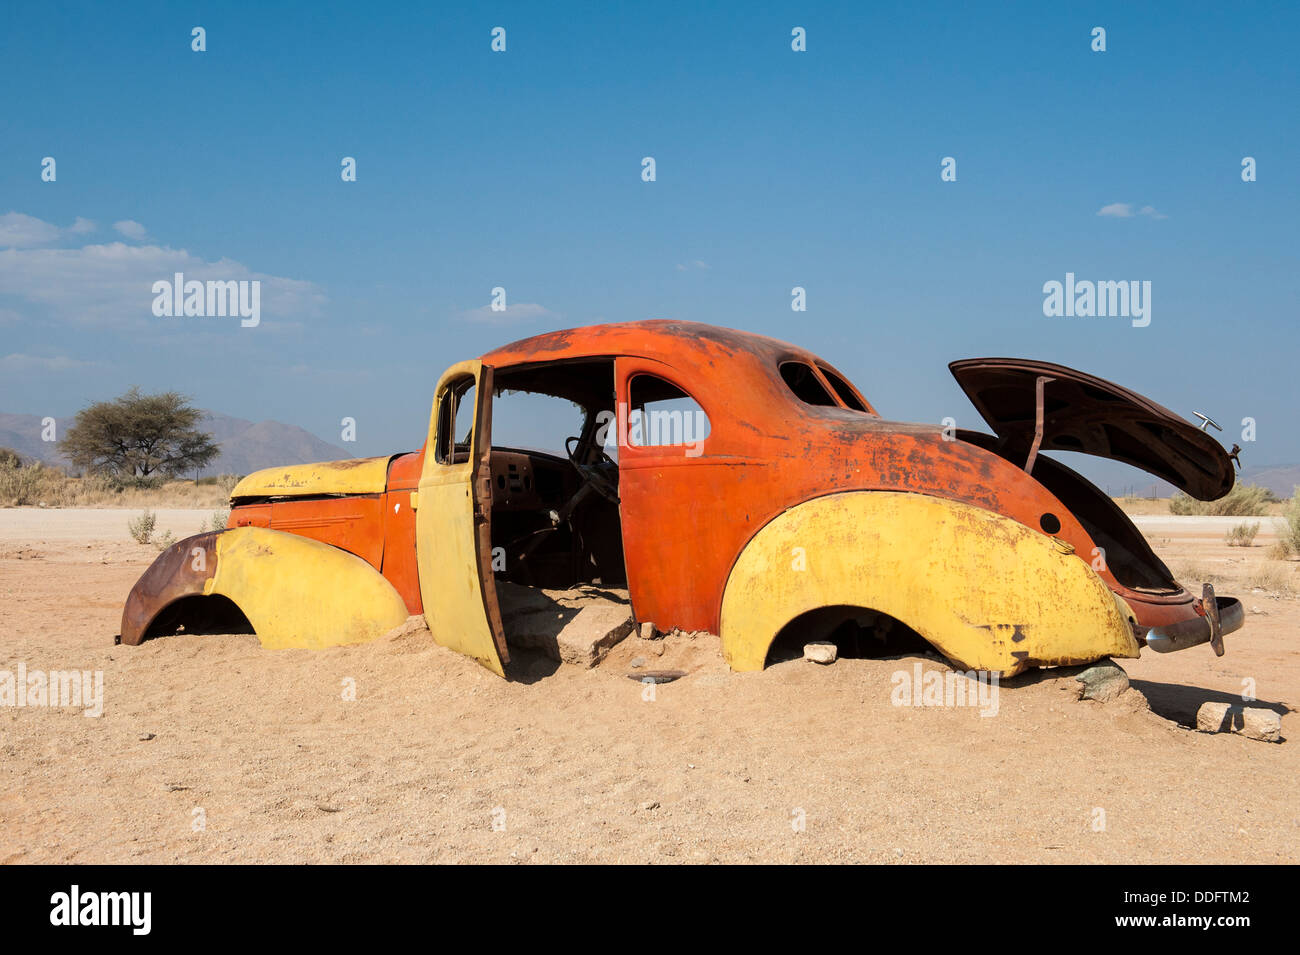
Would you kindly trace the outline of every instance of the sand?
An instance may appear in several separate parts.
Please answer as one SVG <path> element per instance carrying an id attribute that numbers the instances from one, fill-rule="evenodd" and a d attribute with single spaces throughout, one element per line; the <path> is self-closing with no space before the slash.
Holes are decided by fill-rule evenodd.
<path id="1" fill-rule="evenodd" d="M 1300 861 L 1299 745 L 1196 733 L 1185 726 L 1204 700 L 1239 699 L 1243 679 L 1255 679 L 1259 704 L 1283 713 L 1283 732 L 1295 733 L 1300 671 L 1295 649 L 1300 600 L 1279 593 L 1242 591 L 1248 622 L 1219 659 L 1206 647 L 1123 662 L 1137 689 L 1108 704 L 1074 700 L 1073 680 L 1057 671 L 1003 683 L 995 717 L 974 708 L 892 706 L 893 673 L 947 668 L 929 657 L 840 661 L 829 667 L 793 660 L 750 675 L 729 673 L 711 637 L 671 636 L 662 655 L 635 636 L 617 647 L 590 671 L 522 653 L 509 683 L 433 643 L 424 630 L 362 646 L 319 651 L 265 651 L 252 636 L 174 636 L 132 648 L 113 645 L 124 595 L 157 550 L 128 540 L 123 511 L 0 509 L 0 668 L 102 670 L 103 715 L 88 719 L 79 708 L 0 707 L 0 861 L 15 863 L 244 862 L 914 862 L 1259 863 Z M 1162 524 L 1152 537 L 1166 560 L 1217 568 L 1242 580 L 1265 562 L 1264 548 L 1227 548 L 1215 532 Z M 626 677 L 638 655 L 649 669 L 684 669 L 689 675 L 653 691 Z M 159 512 L 159 532 L 196 533 L 208 510 Z"/>

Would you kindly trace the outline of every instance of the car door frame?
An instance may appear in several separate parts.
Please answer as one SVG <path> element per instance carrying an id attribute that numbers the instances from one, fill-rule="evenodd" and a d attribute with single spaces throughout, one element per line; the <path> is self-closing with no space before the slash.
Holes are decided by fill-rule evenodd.
<path id="1" fill-rule="evenodd" d="M 491 520 L 491 415 L 494 369 L 476 359 L 454 364 L 443 373 L 436 388 L 417 495 L 416 522 L 417 567 L 424 615 L 434 640 L 441 645 L 470 657 L 503 678 L 509 658 L 492 569 Z M 455 423 L 458 409 L 472 379 L 475 404 L 468 456 L 465 461 L 455 461 Z M 449 460 L 440 460 L 441 427 L 449 427 Z M 444 406 L 450 412 L 444 425 Z"/>

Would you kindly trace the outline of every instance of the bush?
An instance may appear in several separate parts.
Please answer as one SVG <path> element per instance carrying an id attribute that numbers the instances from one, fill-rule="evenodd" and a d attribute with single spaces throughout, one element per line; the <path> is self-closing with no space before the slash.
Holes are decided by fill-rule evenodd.
<path id="1" fill-rule="evenodd" d="M 1262 564 L 1250 573 L 1245 582 L 1247 589 L 1283 594 L 1291 594 L 1293 590 L 1293 580 L 1290 565 Z"/>
<path id="2" fill-rule="evenodd" d="M 38 463 L 28 467 L 0 467 L 0 504 L 7 506 L 21 506 L 41 503 L 43 496 L 42 491 L 47 483 L 44 466 Z"/>
<path id="3" fill-rule="evenodd" d="M 156 516 L 152 510 L 146 510 L 137 518 L 128 521 L 128 530 L 131 536 L 140 544 L 149 544 L 152 539 L 156 523 Z"/>
<path id="4" fill-rule="evenodd" d="M 208 476 L 200 478 L 195 482 L 197 486 L 216 486 L 228 493 L 238 484 L 241 479 L 240 475 L 226 474 L 212 476 Z"/>
<path id="5" fill-rule="evenodd" d="M 0 447 L 0 469 L 15 469 L 20 467 L 23 463 L 20 455 L 15 451 L 7 447 Z"/>
<path id="6" fill-rule="evenodd" d="M 1288 556 L 1300 553 L 1300 485 L 1294 489 L 1293 495 L 1283 513 L 1284 524 L 1279 529 L 1279 536 L 1281 544 L 1288 550 Z"/>
<path id="7" fill-rule="evenodd" d="M 200 528 L 200 533 L 210 530 L 215 531 L 226 529 L 228 525 L 230 514 L 230 508 L 225 508 L 213 512 L 209 519 L 202 524 Z"/>
<path id="8" fill-rule="evenodd" d="M 1228 494 L 1218 500 L 1206 502 L 1196 500 L 1181 492 L 1176 492 L 1170 500 L 1170 513 L 1177 515 L 1241 516 L 1249 517 L 1259 516 L 1265 513 L 1269 493 L 1267 489 L 1256 485 L 1246 484 L 1236 484 Z"/>
<path id="9" fill-rule="evenodd" d="M 1251 547 L 1260 527 L 1260 523 L 1243 523 L 1233 526 L 1228 532 L 1225 538 L 1227 544 L 1230 546 Z"/>

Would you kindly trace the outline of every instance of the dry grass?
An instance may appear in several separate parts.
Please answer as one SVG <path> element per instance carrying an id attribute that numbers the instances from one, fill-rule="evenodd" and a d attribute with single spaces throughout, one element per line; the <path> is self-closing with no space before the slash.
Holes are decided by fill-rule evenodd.
<path id="1" fill-rule="evenodd" d="M 1169 501 L 1169 512 L 1176 515 L 1244 516 L 1250 517 L 1265 515 L 1268 511 L 1268 505 L 1272 496 L 1268 488 L 1247 484 L 1236 484 L 1226 496 L 1214 501 L 1198 501 L 1180 492 L 1173 495 Z"/>
<path id="2" fill-rule="evenodd" d="M 1293 496 L 1287 504 L 1283 512 L 1284 524 L 1279 528 L 1281 541 L 1287 550 L 1289 555 L 1294 554 L 1300 554 L 1300 487 L 1296 487 Z"/>
<path id="3" fill-rule="evenodd" d="M 71 477 L 61 470 L 38 463 L 22 467 L 0 467 L 0 506 L 95 507 L 147 508 L 152 507 L 222 507 L 227 504 L 229 492 L 238 479 L 231 475 L 197 483 L 192 480 L 173 480 L 154 486 L 134 486 L 102 476 Z"/>
<path id="4" fill-rule="evenodd" d="M 1295 570 L 1290 564 L 1268 563 L 1253 568 L 1245 578 L 1245 587 L 1252 590 L 1261 590 L 1270 593 L 1288 595 L 1295 593 Z"/>
<path id="5" fill-rule="evenodd" d="M 1289 560 L 1293 555 L 1290 547 L 1285 540 L 1277 540 L 1266 550 L 1266 556 L 1272 560 Z"/>
<path id="6" fill-rule="evenodd" d="M 1171 568 L 1175 579 L 1190 587 L 1208 582 L 1218 589 L 1230 584 L 1235 578 L 1228 567 L 1197 560 L 1184 560 L 1174 564 Z"/>
<path id="7" fill-rule="evenodd" d="M 1230 546 L 1251 547 L 1260 528 L 1259 522 L 1251 523 L 1244 522 L 1231 527 L 1225 537 L 1225 542 Z"/>

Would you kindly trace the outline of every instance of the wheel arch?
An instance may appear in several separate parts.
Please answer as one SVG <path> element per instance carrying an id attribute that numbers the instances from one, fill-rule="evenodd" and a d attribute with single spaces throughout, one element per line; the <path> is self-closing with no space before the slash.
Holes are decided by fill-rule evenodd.
<path id="1" fill-rule="evenodd" d="M 133 587 L 124 606 L 120 643 L 137 646 L 148 634 L 150 625 L 169 608 L 185 598 L 219 595 L 231 601 L 251 624 L 262 645 L 269 648 L 310 648 L 364 642 L 381 635 L 406 620 L 407 612 L 401 597 L 381 573 L 359 557 L 332 546 L 297 535 L 256 527 L 241 527 L 204 533 L 178 542 L 164 550 Z"/>
<path id="2" fill-rule="evenodd" d="M 973 505 L 936 496 L 896 491 L 845 491 L 808 500 L 778 515 L 751 538 L 731 569 L 723 593 L 719 628 L 724 657 L 734 670 L 762 670 L 774 637 L 795 618 L 816 608 L 843 605 L 865 607 L 901 621 L 959 666 L 1011 675 L 1033 665 L 1084 663 L 1110 656 L 1137 657 L 1139 649 L 1130 620 L 1132 613 L 1067 543 L 1036 531 L 1013 519 Z"/>

